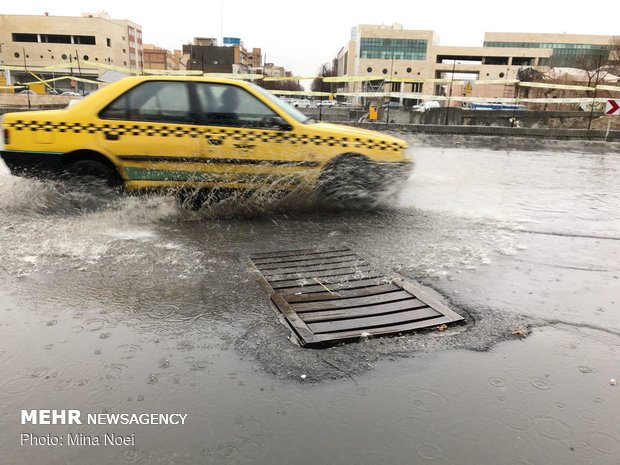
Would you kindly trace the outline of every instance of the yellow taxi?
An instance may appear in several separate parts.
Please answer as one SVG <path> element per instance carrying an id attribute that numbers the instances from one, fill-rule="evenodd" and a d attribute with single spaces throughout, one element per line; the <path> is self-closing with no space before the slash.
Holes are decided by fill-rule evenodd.
<path id="1" fill-rule="evenodd" d="M 4 115 L 2 125 L 4 143 L 0 155 L 14 176 L 43 176 L 64 174 L 70 177 L 96 177 L 130 192 L 166 188 L 291 189 L 301 185 L 318 186 L 325 192 L 335 192 L 348 183 L 369 190 L 375 190 L 397 178 L 407 178 L 412 165 L 406 153 L 407 144 L 400 139 L 376 132 L 333 124 L 318 123 L 257 85 L 238 80 L 197 77 L 125 77 L 66 109 L 9 113 Z"/>

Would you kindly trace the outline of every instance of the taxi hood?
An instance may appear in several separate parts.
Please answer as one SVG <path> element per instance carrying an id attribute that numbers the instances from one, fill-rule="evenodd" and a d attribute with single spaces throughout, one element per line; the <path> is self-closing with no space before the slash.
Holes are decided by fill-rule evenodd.
<path id="1" fill-rule="evenodd" d="M 377 140 L 385 141 L 391 143 L 395 143 L 400 145 L 404 148 L 406 148 L 408 144 L 404 140 L 379 132 L 355 127 L 337 124 L 327 123 L 315 123 L 311 127 L 319 132 L 323 131 L 332 133 L 334 132 L 338 132 L 347 137 L 356 137 L 371 138 Z"/>

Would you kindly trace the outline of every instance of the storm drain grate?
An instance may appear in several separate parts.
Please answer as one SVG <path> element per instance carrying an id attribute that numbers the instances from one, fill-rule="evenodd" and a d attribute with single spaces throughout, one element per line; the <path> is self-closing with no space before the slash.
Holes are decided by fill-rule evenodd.
<path id="1" fill-rule="evenodd" d="M 457 322 L 464 319 L 437 299 L 431 290 L 420 285 L 400 278 L 391 278 L 378 271 L 346 246 L 315 249 L 305 249 L 255 254 L 249 258 L 261 273 L 260 282 L 299 339 L 302 345 L 318 345 L 359 338 L 368 335 L 386 335 Z"/>

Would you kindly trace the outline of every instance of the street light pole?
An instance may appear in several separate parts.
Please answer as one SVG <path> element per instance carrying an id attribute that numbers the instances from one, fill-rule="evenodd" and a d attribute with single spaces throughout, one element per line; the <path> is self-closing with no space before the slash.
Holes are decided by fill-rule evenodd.
<path id="1" fill-rule="evenodd" d="M 26 91 L 28 103 L 28 107 L 30 110 L 31 106 L 31 103 L 29 89 L 30 91 L 29 86 L 26 86 Z M 25 48 L 23 48 L 24 68 L 27 77 L 28 70 L 27 69 L 26 55 Z"/>
<path id="2" fill-rule="evenodd" d="M 54 94 L 56 94 L 55 83 L 55 72 L 53 67 L 52 70 L 52 87 Z M 53 53 L 51 49 L 46 50 L 51 53 L 49 54 Z M 53 58 L 53 57 L 51 54 L 50 56 Z"/>
<path id="3" fill-rule="evenodd" d="M 80 79 L 82 79 L 82 75 L 80 63 L 79 56 L 77 49 L 75 50 L 76 54 L 76 58 L 78 66 L 79 76 Z M 83 82 L 82 89 L 82 96 L 84 96 L 84 84 Z M 76 85 L 79 91 L 79 82 L 80 81 L 76 82 Z"/>
<path id="4" fill-rule="evenodd" d="M 394 46 L 392 42 L 391 55 L 391 62 L 390 73 L 389 94 L 390 96 L 388 97 L 387 110 L 386 123 L 389 124 L 390 103 L 391 101 L 391 92 L 393 83 L 392 82 L 393 71 L 394 55 Z"/>
<path id="5" fill-rule="evenodd" d="M 456 64 L 456 60 L 453 60 L 453 64 L 450 83 L 449 93 L 447 103 L 445 120 L 445 124 L 447 127 L 448 123 L 448 119 L 450 108 L 451 97 L 452 93 L 452 89 L 454 78 L 455 68 Z"/>

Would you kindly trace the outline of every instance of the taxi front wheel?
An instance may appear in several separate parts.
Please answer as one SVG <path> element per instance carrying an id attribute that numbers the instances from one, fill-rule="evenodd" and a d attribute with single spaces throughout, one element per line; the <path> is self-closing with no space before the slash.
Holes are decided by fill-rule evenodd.
<path id="1" fill-rule="evenodd" d="M 321 198 L 340 202 L 353 202 L 359 206 L 370 205 L 376 200 L 382 186 L 382 181 L 380 173 L 373 162 L 365 156 L 352 154 L 348 154 L 339 157 L 328 163 L 321 173 L 318 186 L 319 193 Z"/>

